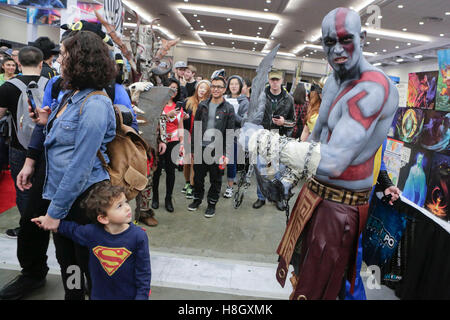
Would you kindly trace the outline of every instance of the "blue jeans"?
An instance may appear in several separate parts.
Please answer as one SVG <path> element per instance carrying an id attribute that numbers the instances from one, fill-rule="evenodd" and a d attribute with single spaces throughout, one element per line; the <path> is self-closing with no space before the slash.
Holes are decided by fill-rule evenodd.
<path id="1" fill-rule="evenodd" d="M 11 174 L 14 182 L 14 186 L 16 190 L 16 203 L 21 216 L 23 216 L 25 212 L 29 197 L 29 190 L 22 191 L 18 189 L 17 184 L 17 177 L 23 167 L 26 157 L 26 152 L 12 147 L 9 147 L 9 159 Z"/>
<path id="2" fill-rule="evenodd" d="M 237 143 L 235 140 L 234 145 L 234 160 L 233 162 L 228 164 L 227 167 L 227 175 L 228 181 L 234 181 L 236 176 L 237 168 Z"/>

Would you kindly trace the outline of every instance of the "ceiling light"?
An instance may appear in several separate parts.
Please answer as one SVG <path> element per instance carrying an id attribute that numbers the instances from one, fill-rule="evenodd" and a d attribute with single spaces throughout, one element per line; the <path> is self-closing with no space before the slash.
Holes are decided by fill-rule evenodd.
<path id="1" fill-rule="evenodd" d="M 304 44 L 307 44 L 307 41 L 305 39 Z"/>
<path id="2" fill-rule="evenodd" d="M 262 30 L 262 27 L 258 27 L 259 30 Z"/>
<path id="3" fill-rule="evenodd" d="M 262 33 L 258 32 L 257 31 L 257 35 L 260 35 Z"/>
<path id="4" fill-rule="evenodd" d="M 194 30 L 194 29 L 191 25 L 190 30 Z"/>
<path id="5" fill-rule="evenodd" d="M 399 8 L 403 8 L 405 6 L 401 5 L 396 6 Z"/>
<path id="6" fill-rule="evenodd" d="M 276 39 L 272 36 L 269 38 L 272 40 Z"/>
<path id="7" fill-rule="evenodd" d="M 423 58 L 423 56 L 421 55 L 415 55 L 414 58 L 419 59 Z"/>
<path id="8" fill-rule="evenodd" d="M 204 28 L 203 24 L 201 27 L 202 28 Z"/>
<path id="9" fill-rule="evenodd" d="M 197 14 L 192 15 L 195 17 L 197 17 Z"/>
<path id="10" fill-rule="evenodd" d="M 401 58 L 400 58 L 395 60 L 398 62 L 402 62 L 405 60 Z"/>
<path id="11" fill-rule="evenodd" d="M 444 37 L 444 34 L 441 33 L 440 36 L 443 37 Z"/>
<path id="12" fill-rule="evenodd" d="M 395 46 L 395 49 L 399 49 L 399 46 Z"/>
<path id="13" fill-rule="evenodd" d="M 364 24 L 367 26 L 369 26 L 369 23 L 367 22 Z"/>
<path id="14" fill-rule="evenodd" d="M 266 0 L 266 3 L 270 4 L 271 2 L 271 0 Z"/>
<path id="15" fill-rule="evenodd" d="M 380 15 L 379 17 L 378 15 L 378 19 L 382 19 L 384 17 Z"/>
<path id="16" fill-rule="evenodd" d="M 235 47 L 232 48 L 235 49 Z"/>
<path id="17" fill-rule="evenodd" d="M 212 42 L 211 45 L 214 45 L 214 42 Z"/>
<path id="18" fill-rule="evenodd" d="M 235 44 L 235 42 L 232 42 L 232 44 Z"/>
<path id="19" fill-rule="evenodd" d="M 233 32 L 232 31 L 231 27 L 230 29 L 228 29 L 229 32 Z"/>
<path id="20" fill-rule="evenodd" d="M 184 2 L 188 2 L 190 0 L 184 0 Z"/>
<path id="21" fill-rule="evenodd" d="M 270 11 L 266 8 L 264 8 L 264 10 L 265 12 Z"/>
<path id="22" fill-rule="evenodd" d="M 376 38 L 376 41 L 380 41 L 380 38 Z"/>
<path id="23" fill-rule="evenodd" d="M 198 18 L 197 22 L 200 23 L 200 20 Z"/>
<path id="24" fill-rule="evenodd" d="M 450 12 L 445 12 L 445 15 L 450 15 Z"/>
<path id="25" fill-rule="evenodd" d="M 374 52 L 374 55 L 378 55 L 378 52 Z"/>
<path id="26" fill-rule="evenodd" d="M 367 45 L 370 45 L 370 42 L 366 42 Z"/>
<path id="27" fill-rule="evenodd" d="M 128 18 L 129 22 L 131 19 L 129 16 Z"/>
<path id="28" fill-rule="evenodd" d="M 406 44 L 409 46 L 411 46 L 411 43 L 409 42 Z"/>
<path id="29" fill-rule="evenodd" d="M 385 49 L 381 50 L 384 52 L 387 52 L 387 50 Z"/>
<path id="30" fill-rule="evenodd" d="M 372 65 L 374 66 L 380 66 L 383 64 L 379 62 L 374 64 Z"/>
<path id="31" fill-rule="evenodd" d="M 229 18 L 227 18 L 227 21 L 231 21 L 231 19 Z"/>
<path id="32" fill-rule="evenodd" d="M 425 22 L 421 21 L 420 20 L 419 25 L 424 25 L 424 23 Z"/>
<path id="33" fill-rule="evenodd" d="M 407 30 L 407 28 L 404 28 L 401 30 L 406 32 Z"/>

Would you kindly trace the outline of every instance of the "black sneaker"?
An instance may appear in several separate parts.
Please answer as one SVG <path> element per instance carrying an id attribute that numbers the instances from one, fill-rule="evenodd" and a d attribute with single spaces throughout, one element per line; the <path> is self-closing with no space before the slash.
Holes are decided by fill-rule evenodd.
<path id="1" fill-rule="evenodd" d="M 208 206 L 206 210 L 204 215 L 206 218 L 210 218 L 215 216 L 215 205 L 213 204 L 208 204 Z"/>
<path id="2" fill-rule="evenodd" d="M 19 300 L 32 291 L 37 289 L 45 285 L 46 278 L 38 280 L 22 275 L 19 275 L 3 287 L 0 292 L 0 299 L 5 300 Z"/>
<path id="3" fill-rule="evenodd" d="M 5 233 L 8 238 L 15 238 L 13 239 L 17 238 L 19 233 L 20 227 L 16 227 L 18 228 L 11 229 L 7 229 Z"/>
<path id="4" fill-rule="evenodd" d="M 196 211 L 200 205 L 202 201 L 199 199 L 194 199 L 194 201 L 188 206 L 188 210 L 192 211 Z"/>

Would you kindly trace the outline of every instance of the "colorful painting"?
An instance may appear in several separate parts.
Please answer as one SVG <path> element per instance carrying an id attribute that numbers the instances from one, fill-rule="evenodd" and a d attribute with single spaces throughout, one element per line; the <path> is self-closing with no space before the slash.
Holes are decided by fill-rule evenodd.
<path id="1" fill-rule="evenodd" d="M 47 8 L 67 8 L 67 0 L 7 0 L 7 4 L 11 5 L 26 6 L 32 7 Z"/>
<path id="2" fill-rule="evenodd" d="M 449 147 L 450 137 L 450 113 L 439 111 L 433 111 L 429 110 L 431 111 L 426 111 L 426 115 L 425 120 L 420 139 L 421 146 L 426 149 L 433 151 L 446 153 L 450 153 Z"/>
<path id="3" fill-rule="evenodd" d="M 397 108 L 396 113 L 394 117 L 390 128 L 389 128 L 387 136 L 393 138 L 395 136 L 397 120 L 398 120 L 400 114 L 404 108 L 399 108 L 401 107 Z"/>
<path id="4" fill-rule="evenodd" d="M 417 143 L 423 127 L 425 115 L 424 110 L 416 108 L 400 108 L 396 116 L 398 116 L 396 121 L 394 139 L 400 140 L 404 142 L 413 144 Z"/>
<path id="5" fill-rule="evenodd" d="M 61 20 L 61 14 L 59 10 L 51 9 L 43 9 L 32 7 L 28 7 L 27 10 L 27 23 L 33 24 L 44 25 L 60 26 Z"/>
<path id="6" fill-rule="evenodd" d="M 427 184 L 431 165 L 431 157 L 432 153 L 426 150 L 418 148 L 412 149 L 408 160 L 406 161 L 402 161 L 403 166 L 400 170 L 398 188 L 402 191 L 402 195 L 419 206 L 424 208 L 428 188 Z"/>
<path id="7" fill-rule="evenodd" d="M 425 208 L 440 218 L 446 221 L 450 221 L 449 208 L 449 202 L 450 198 L 449 194 L 450 182 L 450 156 L 442 155 L 444 154 L 435 153 L 432 160 L 431 169 Z"/>
<path id="8" fill-rule="evenodd" d="M 425 109 L 434 109 L 435 105 L 436 91 L 436 87 L 438 79 L 438 71 L 433 71 L 431 72 L 409 73 L 408 87 L 407 106 L 408 107 L 420 108 Z"/>
<path id="9" fill-rule="evenodd" d="M 397 185 L 400 172 L 401 166 L 402 151 L 404 143 L 403 142 L 388 138 L 387 141 L 386 147 L 383 158 L 388 174 L 391 180 L 396 187 Z"/>
<path id="10" fill-rule="evenodd" d="M 437 52 L 438 57 L 439 73 L 436 98 L 436 110 L 450 112 L 450 49 L 445 50 L 441 50 Z"/>

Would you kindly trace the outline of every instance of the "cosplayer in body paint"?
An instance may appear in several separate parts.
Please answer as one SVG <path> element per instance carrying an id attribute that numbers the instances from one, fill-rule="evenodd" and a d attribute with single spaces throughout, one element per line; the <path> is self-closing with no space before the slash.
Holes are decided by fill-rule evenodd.
<path id="1" fill-rule="evenodd" d="M 322 44 L 328 60 L 334 71 L 325 84 L 317 123 L 307 142 L 285 140 L 277 134 L 261 129 L 252 134 L 250 129 L 247 133 L 250 137 L 248 148 L 250 152 L 263 157 L 274 153 L 271 148 L 279 147 L 280 162 L 301 173 L 303 177 L 309 177 L 301 191 L 294 207 L 286 230 L 277 252 L 281 257 L 276 276 L 281 285 L 285 285 L 289 263 L 294 263 L 295 272 L 290 280 L 294 289 L 290 299 L 334 299 L 344 292 L 342 285 L 344 276 L 354 283 L 357 240 L 367 220 L 368 201 L 373 181 L 374 157 L 386 136 L 398 105 L 398 91 L 383 72 L 369 64 L 364 57 L 362 49 L 366 33 L 361 31 L 361 21 L 357 12 L 344 8 L 337 8 L 326 15 L 322 22 Z M 301 233 L 303 240 L 301 244 L 297 241 Z M 298 259 L 291 260 L 295 254 L 299 255 Z"/>

